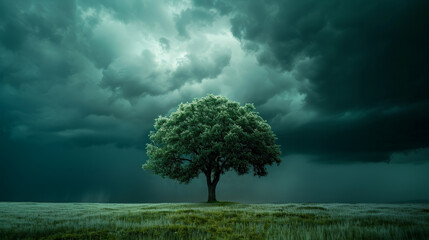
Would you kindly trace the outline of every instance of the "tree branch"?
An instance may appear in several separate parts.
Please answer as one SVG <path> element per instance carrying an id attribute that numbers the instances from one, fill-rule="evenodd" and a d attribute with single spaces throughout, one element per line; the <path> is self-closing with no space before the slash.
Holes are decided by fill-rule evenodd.
<path id="1" fill-rule="evenodd" d="M 192 162 L 192 160 L 184 158 L 174 158 L 174 160 L 181 160 L 185 161 Z"/>
<path id="2" fill-rule="evenodd" d="M 227 161 L 227 159 L 225 158 L 220 167 L 221 170 L 224 168 Z"/>
<path id="3" fill-rule="evenodd" d="M 200 155 L 199 154 L 196 148 L 194 146 L 193 151 L 196 155 Z"/>

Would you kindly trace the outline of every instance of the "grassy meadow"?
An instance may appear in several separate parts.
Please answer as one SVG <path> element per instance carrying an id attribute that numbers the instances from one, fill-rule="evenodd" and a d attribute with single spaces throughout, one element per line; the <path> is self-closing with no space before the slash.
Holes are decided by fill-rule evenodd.
<path id="1" fill-rule="evenodd" d="M 77 203 L 28 203 L 0 202 L 0 239 L 160 239 L 429 239 L 429 204 L 259 204 L 221 203 L 210 204 L 204 203 L 119 204 Z"/>

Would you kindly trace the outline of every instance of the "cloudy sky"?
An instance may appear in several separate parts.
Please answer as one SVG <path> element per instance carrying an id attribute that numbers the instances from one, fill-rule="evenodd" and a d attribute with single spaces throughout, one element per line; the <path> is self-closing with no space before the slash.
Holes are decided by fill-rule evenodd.
<path id="1" fill-rule="evenodd" d="M 174 202 L 181 201 L 206 201 L 206 186 L 202 177 L 185 186 L 140 169 L 147 158 L 144 148 L 156 117 L 174 112 L 178 104 L 210 93 L 222 95 L 241 103 L 254 103 L 258 112 L 272 127 L 282 148 L 282 165 L 271 168 L 267 177 L 240 176 L 230 173 L 222 177 L 217 190 L 218 200 L 250 202 L 392 202 L 429 199 L 429 59 L 429 3 L 424 0 L 388 0 L 368 1 L 269 0 L 259 1 L 197 0 L 191 1 L 151 0 L 108 1 L 78 0 L 0 1 L 0 201 Z"/>

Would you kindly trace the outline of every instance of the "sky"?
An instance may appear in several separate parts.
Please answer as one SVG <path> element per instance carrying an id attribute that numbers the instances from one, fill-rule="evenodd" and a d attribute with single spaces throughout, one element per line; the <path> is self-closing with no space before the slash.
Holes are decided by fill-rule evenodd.
<path id="1" fill-rule="evenodd" d="M 272 0 L 237 1 L 220 0 L 151 0 L 106 1 L 82 0 L 54 1 L 0 0 L 0 201 L 123 202 L 201 202 L 207 199 L 206 183 L 202 177 L 184 185 L 142 170 L 141 166 L 147 159 L 145 148 L 155 118 L 173 113 L 179 104 L 212 94 L 225 96 L 242 104 L 253 103 L 260 114 L 272 126 L 282 150 L 281 165 L 269 167 L 268 175 L 260 178 L 250 175 L 238 176 L 233 171 L 222 176 L 217 189 L 218 200 L 255 203 L 264 202 L 386 202 L 429 201 L 429 32 L 429 2 L 424 0 L 379 0 L 375 1 L 331 0 Z"/>

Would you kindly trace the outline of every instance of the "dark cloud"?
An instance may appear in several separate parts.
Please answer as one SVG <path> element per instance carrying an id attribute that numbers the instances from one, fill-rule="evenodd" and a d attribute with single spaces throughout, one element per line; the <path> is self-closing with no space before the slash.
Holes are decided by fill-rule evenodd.
<path id="1" fill-rule="evenodd" d="M 128 1 L 125 3 L 121 3 L 113 0 L 109 0 L 101 2 L 90 0 L 88 1 L 78 1 L 78 5 L 85 8 L 100 10 L 100 9 L 104 10 L 110 14 L 115 18 L 121 21 L 126 22 L 140 22 L 146 26 L 150 26 L 154 28 L 162 28 L 166 30 L 172 30 L 168 29 L 170 24 L 169 19 L 170 17 L 166 11 L 169 6 L 168 1 L 161 0 L 159 1 L 152 1 L 148 0 L 138 1 Z"/>
<path id="2" fill-rule="evenodd" d="M 229 63 L 231 58 L 231 53 L 227 50 L 223 50 L 217 49 L 208 57 L 201 57 L 197 55 L 193 54 L 189 54 L 185 56 L 182 63 L 178 66 L 177 70 L 173 73 L 173 77 L 175 81 L 182 82 L 192 80 L 200 81 L 207 78 L 216 78 Z"/>
<path id="3" fill-rule="evenodd" d="M 355 159 L 362 161 L 386 161 L 392 152 L 429 146 L 427 137 L 428 127 L 423 123 L 429 119 L 427 112 L 429 101 L 427 92 L 429 75 L 428 46 L 429 35 L 426 30 L 429 26 L 429 17 L 426 13 L 429 7 L 426 1 L 369 1 L 365 2 L 345 1 L 310 1 L 253 1 L 249 3 L 242 1 L 194 1 L 197 6 L 215 10 L 230 17 L 231 31 L 245 49 L 256 54 L 260 64 L 288 71 L 296 69 L 296 64 L 303 58 L 312 59 L 313 63 L 310 68 L 298 70 L 310 82 L 311 88 L 301 89 L 306 95 L 306 109 L 318 112 L 319 118 L 298 128 L 278 127 L 279 131 L 285 132 L 280 139 L 288 151 L 314 152 L 330 154 L 341 152 L 368 157 L 341 155 L 333 158 L 348 160 Z M 348 115 L 365 115 L 354 120 L 337 117 Z M 383 114 L 393 109 L 401 109 L 392 114 Z"/>
<path id="4" fill-rule="evenodd" d="M 103 78 L 101 86 L 108 87 L 113 91 L 117 91 L 125 97 L 136 97 L 145 94 L 160 94 L 171 89 L 170 83 L 161 79 L 163 73 L 158 70 L 158 65 L 155 60 L 155 56 L 148 50 L 144 50 L 141 55 L 134 58 L 119 59 L 110 65 L 107 69 L 103 71 Z"/>
<path id="5" fill-rule="evenodd" d="M 164 51 L 169 51 L 170 49 L 170 44 L 169 40 L 163 37 L 159 39 L 159 43 L 161 47 Z"/>
<path id="6" fill-rule="evenodd" d="M 321 160 L 333 162 L 338 161 L 352 162 L 355 161 L 389 161 L 392 153 L 400 151 L 408 151 L 415 149 L 423 148 L 428 146 L 427 138 L 429 131 L 426 124 L 429 120 L 427 113 L 421 111 L 422 108 L 428 108 L 429 106 L 408 106 L 404 109 L 388 112 L 384 112 L 375 110 L 371 112 L 353 115 L 339 115 L 335 118 L 331 118 L 316 120 L 292 129 L 279 133 L 279 138 L 283 140 L 285 145 L 289 152 L 301 153 L 304 152 L 319 156 Z"/>
<path id="7" fill-rule="evenodd" d="M 236 7 L 231 13 L 232 34 L 243 41 L 251 41 L 262 45 L 258 54 L 260 63 L 290 69 L 302 57 L 316 58 L 317 72 L 310 75 L 314 90 L 309 96 L 309 104 L 327 111 L 344 111 L 392 104 L 405 104 L 424 101 L 429 98 L 424 89 L 428 87 L 428 62 L 426 58 L 429 52 L 429 48 L 426 43 L 429 37 L 426 30 L 428 26 L 429 18 L 426 12 L 429 6 L 426 1 L 379 1 L 375 2 L 333 1 L 302 1 L 298 3 L 290 1 L 273 2 L 272 6 L 261 1 L 254 1 L 250 4 L 242 4 L 239 0 Z"/>
<path id="8" fill-rule="evenodd" d="M 170 47 L 170 41 L 165 37 L 157 37 L 156 26 L 162 25 L 159 35 L 165 36 L 165 32 L 175 37 L 174 21 L 165 4 L 151 2 L 151 1 L 118 5 L 112 2 L 105 2 L 101 5 L 90 2 L 47 2 L 27 3 L 23 1 L 17 1 L 12 4 L 2 3 L 2 13 L 0 25 L 0 95 L 3 118 L 8 120 L 3 126 L 13 140 L 38 139 L 43 142 L 71 141 L 81 146 L 108 144 L 144 148 L 145 138 L 156 116 L 166 113 L 180 102 L 181 95 L 164 96 L 188 83 L 200 82 L 205 78 L 216 78 L 229 63 L 231 52 L 222 47 L 206 52 L 179 52 L 177 56 L 167 62 L 158 55 L 161 49 L 157 39 L 163 44 L 162 48 L 167 51 Z M 143 25 L 151 35 L 141 43 L 139 28 Z M 127 16 L 128 9 L 136 14 Z M 176 68 L 170 66 L 175 62 L 179 63 Z M 147 95 L 160 97 L 143 98 Z M 141 49 L 140 54 L 136 53 L 136 48 Z M 169 31 L 168 25 L 173 26 Z"/>
<path id="9" fill-rule="evenodd" d="M 188 35 L 187 29 L 188 25 L 192 24 L 195 25 L 202 27 L 206 25 L 211 23 L 215 17 L 215 14 L 211 12 L 203 10 L 204 9 L 190 9 L 188 8 L 180 13 L 177 17 L 176 23 L 176 27 L 178 32 L 181 37 L 189 38 L 189 33 Z"/>
<path id="10" fill-rule="evenodd" d="M 209 91 L 228 95 L 237 100 L 255 103 L 259 110 L 281 136 L 280 141 L 291 154 L 312 152 L 327 155 L 342 151 L 340 159 L 367 159 L 385 161 L 392 153 L 429 146 L 425 136 L 427 126 L 412 121 L 423 122 L 429 118 L 425 112 L 429 101 L 426 93 L 428 74 L 426 21 L 425 2 L 382 2 L 361 3 L 326 1 L 321 2 L 263 1 L 196 1 L 194 8 L 178 8 L 176 13 L 168 13 L 166 3 L 134 2 L 123 4 L 107 1 L 100 5 L 93 2 L 46 3 L 42 2 L 28 4 L 18 1 L 14 4 L 4 5 L 0 35 L 3 48 L 0 68 L 3 84 L 3 105 L 10 118 L 10 132 L 17 138 L 44 133 L 71 139 L 84 145 L 108 143 L 130 144 L 141 139 L 143 130 L 138 135 L 130 133 L 136 124 L 136 118 L 145 115 L 147 120 L 172 108 L 177 102 L 173 101 L 162 109 L 139 109 L 136 115 L 126 113 L 127 109 L 141 105 L 141 96 L 161 96 L 191 84 L 201 83 L 206 79 L 218 79 L 231 89 L 226 91 L 211 87 Z M 223 15 L 229 19 L 232 33 L 249 53 L 248 57 L 255 55 L 263 68 L 249 67 L 251 63 L 237 57 L 243 63 L 241 67 L 235 63 L 232 70 L 224 71 L 231 63 L 232 51 L 221 42 L 203 43 L 199 40 L 183 40 L 196 28 L 199 35 L 203 28 L 213 27 Z M 140 54 L 128 47 L 141 37 L 132 27 L 146 26 L 154 38 L 143 43 Z M 389 128 L 402 129 L 404 125 L 411 125 L 406 129 L 396 133 L 395 138 L 389 135 Z M 352 154 L 375 155 L 369 158 L 346 156 Z M 167 28 L 157 33 L 154 26 L 162 24 Z M 164 60 L 162 51 L 176 57 L 173 61 L 169 57 Z M 192 96 L 181 95 L 180 99 L 192 99 Z M 411 132 L 418 132 L 408 141 Z M 140 128 L 151 129 L 149 124 Z M 351 119 L 342 116 L 359 116 Z M 104 133 L 107 128 L 116 130 Z M 179 41 L 173 48 L 172 41 Z M 390 111 L 395 114 L 383 114 Z"/>
<path id="11" fill-rule="evenodd" d="M 186 55 L 181 61 L 179 66 L 172 72 L 163 70 L 157 63 L 153 54 L 149 50 L 145 50 L 139 57 L 133 58 L 119 59 L 110 65 L 107 69 L 103 71 L 103 78 L 101 86 L 107 87 L 116 92 L 117 91 L 126 98 L 138 97 L 145 94 L 154 95 L 159 95 L 179 88 L 187 82 L 197 81 L 199 82 L 207 78 L 216 78 L 229 63 L 231 57 L 231 53 L 227 51 L 221 51 L 202 57 L 191 53 Z"/>

